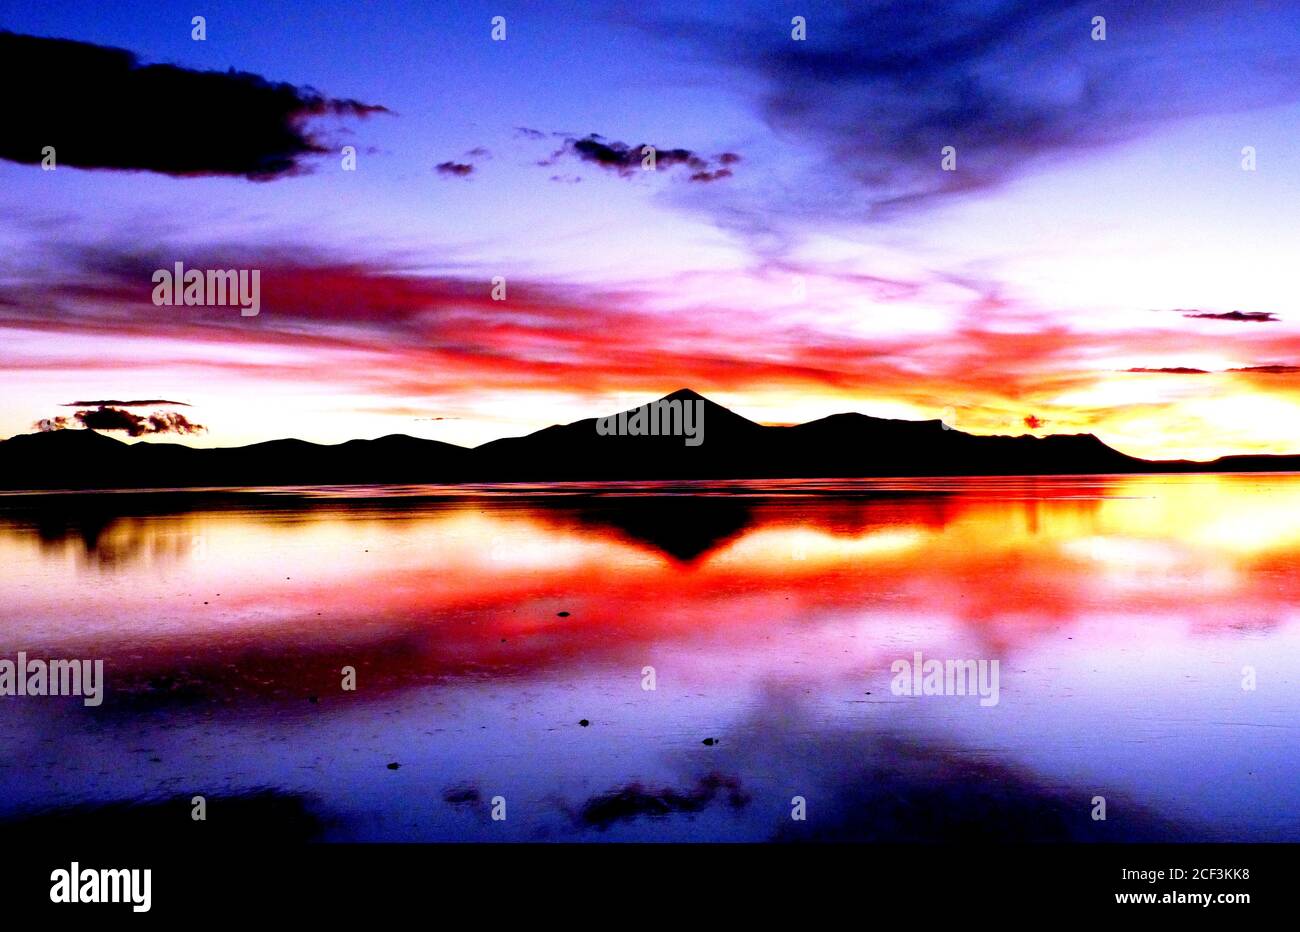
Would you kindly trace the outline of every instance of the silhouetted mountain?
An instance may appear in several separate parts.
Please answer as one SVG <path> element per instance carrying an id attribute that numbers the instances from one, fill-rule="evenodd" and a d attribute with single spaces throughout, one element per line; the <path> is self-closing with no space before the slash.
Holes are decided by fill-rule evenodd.
<path id="1" fill-rule="evenodd" d="M 552 427 L 518 438 L 508 438 L 489 442 L 474 449 L 475 474 L 486 481 L 527 480 L 593 480 L 728 478 L 792 475 L 786 471 L 765 472 L 764 462 L 753 457 L 776 455 L 779 445 L 765 441 L 773 432 L 786 430 L 761 426 L 684 388 L 665 397 L 660 401 L 702 404 L 702 443 L 688 447 L 683 436 L 600 435 L 595 417 Z M 621 413 L 632 417 L 636 409 Z"/>
<path id="2" fill-rule="evenodd" d="M 198 449 L 172 443 L 125 443 L 90 430 L 72 429 L 16 436 L 0 443 L 0 488 L 151 488 L 216 486 L 353 484 L 372 483 L 419 483 L 455 481 L 464 474 L 470 451 L 454 445 L 398 435 L 326 446 L 290 438 L 234 448 Z"/>
<path id="3" fill-rule="evenodd" d="M 945 428 L 941 422 L 882 419 L 854 413 L 836 415 L 789 427 L 762 426 L 683 388 L 654 403 L 691 408 L 695 418 L 674 421 L 675 434 L 635 435 L 648 406 L 611 416 L 552 426 L 525 436 L 493 441 L 473 449 L 401 435 L 324 446 L 290 438 L 234 448 L 197 449 L 174 443 L 125 443 L 88 430 L 68 430 L 16 436 L 0 443 L 0 487 L 12 489 L 201 487 L 210 486 L 452 483 L 494 481 L 538 481 L 1072 474 L 1220 471 L 1300 471 L 1300 456 L 1229 456 L 1209 463 L 1144 461 L 1115 451 L 1093 435 L 976 436 Z M 699 445 L 689 444 L 682 428 L 698 429 Z"/>

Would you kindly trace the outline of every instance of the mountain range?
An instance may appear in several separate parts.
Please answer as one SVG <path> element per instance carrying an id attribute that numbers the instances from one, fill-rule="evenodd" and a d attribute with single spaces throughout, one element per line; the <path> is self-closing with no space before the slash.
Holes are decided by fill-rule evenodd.
<path id="1" fill-rule="evenodd" d="M 1300 471 L 1300 456 L 1228 456 L 1209 462 L 1141 460 L 1116 451 L 1091 434 L 1035 436 L 978 436 L 951 429 L 938 420 L 907 421 L 844 413 L 793 426 L 766 426 L 753 422 L 685 388 L 660 400 L 702 405 L 703 443 L 688 446 L 682 436 L 637 436 L 601 434 L 597 417 L 549 427 L 521 437 L 500 439 L 472 448 L 398 434 L 331 445 L 284 439 L 231 448 L 202 449 L 161 442 L 126 443 L 86 428 L 18 435 L 0 442 L 0 489 L 172 488 L 177 487 L 688 479 L 1075 474 L 1176 472 Z"/>

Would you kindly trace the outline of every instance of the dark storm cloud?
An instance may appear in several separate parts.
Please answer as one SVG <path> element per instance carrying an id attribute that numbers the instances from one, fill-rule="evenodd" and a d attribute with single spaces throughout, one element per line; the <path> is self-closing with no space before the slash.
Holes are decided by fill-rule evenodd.
<path id="1" fill-rule="evenodd" d="M 202 425 L 191 422 L 184 415 L 177 412 L 158 411 L 148 415 L 138 415 L 120 408 L 108 406 L 102 406 L 92 409 L 76 411 L 71 417 L 60 416 L 40 422 L 36 426 L 43 430 L 61 430 L 79 426 L 99 431 L 122 431 L 133 437 L 155 434 L 173 433 L 183 435 L 205 432 L 206 428 Z"/>
<path id="2" fill-rule="evenodd" d="M 142 65 L 131 51 L 75 41 L 43 38 L 0 32 L 0 84 L 8 89 L 0 141 L 0 158 L 26 164 L 41 163 L 45 146 L 54 148 L 57 165 L 85 168 L 151 171 L 176 176 L 240 176 L 253 180 L 268 180 L 301 172 L 303 158 L 328 151 L 303 128 L 308 119 L 325 116 L 363 116 L 386 111 L 384 107 L 325 97 L 313 89 L 272 82 L 246 71 L 198 71 L 171 65 Z"/>

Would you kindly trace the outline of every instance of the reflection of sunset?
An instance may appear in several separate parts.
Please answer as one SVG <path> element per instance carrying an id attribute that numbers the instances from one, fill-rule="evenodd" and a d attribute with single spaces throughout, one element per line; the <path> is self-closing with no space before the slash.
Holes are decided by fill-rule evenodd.
<path id="1" fill-rule="evenodd" d="M 790 560 L 806 560 L 811 564 L 836 564 L 852 558 L 895 553 L 919 546 L 924 538 L 923 532 L 916 530 L 883 530 L 856 537 L 838 537 L 826 532 L 797 528 L 793 529 L 751 532 L 739 541 L 711 559 L 711 564 L 734 563 L 786 566 Z"/>
<path id="2" fill-rule="evenodd" d="M 724 510 L 726 531 L 683 557 L 662 551 L 655 536 L 682 533 L 680 514 L 655 524 L 661 506 L 650 498 L 581 505 L 483 499 L 384 507 L 317 499 L 311 507 L 291 511 L 228 509 L 106 519 L 101 528 L 43 526 L 41 538 L 11 523 L 0 534 L 0 557 L 12 571 L 1 584 L 6 612 L 3 643 L 110 644 L 123 638 L 168 638 L 176 645 L 284 642 L 328 652 L 339 644 L 414 638 L 419 652 L 384 661 L 451 673 L 469 663 L 528 665 L 573 650 L 616 652 L 637 644 L 709 636 L 746 649 L 756 633 L 789 625 L 792 610 L 808 625 L 828 625 L 847 613 L 865 618 L 864 636 L 886 637 L 901 615 L 914 615 L 1007 650 L 1028 649 L 1039 636 L 1090 611 L 1123 612 L 1138 605 L 1148 624 L 1163 617 L 1180 626 L 1189 614 L 1226 619 L 1243 610 L 1281 615 L 1300 600 L 1300 574 L 1276 575 L 1271 586 L 1254 585 L 1255 574 L 1293 566 L 1300 550 L 1300 490 L 1287 479 L 1190 477 L 921 481 L 914 496 L 892 479 L 877 484 L 891 493 L 883 498 L 700 498 L 694 507 L 702 521 L 713 507 Z"/>
<path id="3" fill-rule="evenodd" d="M 671 784 L 663 758 L 715 734 L 750 756 L 729 764 L 748 789 L 806 763 L 816 773 L 852 773 L 866 759 L 891 768 L 899 755 L 917 754 L 940 780 L 963 759 L 1002 761 L 1031 794 L 1039 772 L 1048 785 L 1107 784 L 1177 808 L 1191 804 L 1270 838 L 1285 837 L 1293 698 L 1276 686 L 1293 679 L 1300 592 L 1300 482 L 1293 476 L 1182 476 L 727 482 L 724 491 L 650 484 L 553 488 L 403 489 L 362 497 L 353 490 L 210 494 L 197 500 L 100 496 L 93 511 L 49 497 L 34 502 L 0 496 L 0 655 L 104 656 L 109 696 L 93 727 L 110 759 L 125 755 L 125 795 L 155 793 L 159 763 L 120 750 L 160 747 L 182 782 L 228 780 L 232 766 L 252 784 L 296 786 L 304 773 L 320 777 L 310 785 L 348 812 L 387 760 L 411 758 L 446 785 L 491 764 L 502 780 L 526 779 L 534 820 L 556 796 L 590 791 L 593 767 L 606 787 L 650 774 Z M 1002 671 L 1000 704 L 907 701 L 889 694 L 890 664 L 919 650 L 927 657 L 999 659 Z M 1221 783 L 1246 767 L 1270 786 L 1270 807 L 1248 793 L 1189 798 L 1184 774 L 1212 739 Z M 432 820 L 417 837 L 463 837 L 472 830 L 387 789 L 382 804 Z M 756 805 L 744 837 L 765 837 L 765 808 Z M 1261 671 L 1258 698 L 1239 687 L 1244 666 Z M 656 669 L 660 691 L 646 695 L 638 685 L 645 667 Z M 361 690 L 339 692 L 342 668 L 355 667 Z M 154 733 L 155 712 L 177 727 L 173 738 Z M 38 803 L 48 775 L 23 786 Z M 1224 738 L 1235 727 L 1250 728 L 1250 742 Z M 287 755 L 292 774 L 266 773 Z"/>

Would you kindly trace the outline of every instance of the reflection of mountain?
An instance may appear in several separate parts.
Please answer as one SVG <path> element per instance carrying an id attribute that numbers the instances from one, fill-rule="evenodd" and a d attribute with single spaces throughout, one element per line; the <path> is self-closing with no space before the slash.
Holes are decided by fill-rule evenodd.
<path id="1" fill-rule="evenodd" d="M 238 448 L 198 449 L 170 443 L 124 443 L 85 429 L 16 436 L 0 443 L 0 488 L 153 488 L 214 486 L 596 480 L 956 475 L 1005 475 L 1300 470 L 1300 457 L 1236 456 L 1205 463 L 1143 461 L 1118 452 L 1091 435 L 976 436 L 945 428 L 940 422 L 891 420 L 845 413 L 790 427 L 768 427 L 753 422 L 683 389 L 662 400 L 703 405 L 703 441 L 690 447 L 682 436 L 601 435 L 595 418 L 547 428 L 524 437 L 500 439 L 473 449 L 400 435 L 326 446 L 288 438 Z"/>
<path id="2" fill-rule="evenodd" d="M 165 799 L 141 801 L 128 799 L 102 804 L 82 804 L 66 808 L 48 809 L 5 819 L 2 823 L 6 837 L 25 845 L 39 846 L 42 838 L 76 839 L 84 844 L 111 837 L 132 838 L 135 842 L 170 846 L 183 845 L 192 838 L 192 796 L 188 793 Z M 260 790 L 226 795 L 206 794 L 207 801 L 220 808 L 222 819 L 213 821 L 213 832 L 205 836 L 205 844 L 225 846 L 246 845 L 249 837 L 286 843 L 301 843 L 318 838 L 325 824 L 313 811 L 320 802 L 305 795 L 268 788 Z M 137 748 L 136 755 L 148 753 Z"/>
<path id="3" fill-rule="evenodd" d="M 686 564 L 705 558 L 758 526 L 796 528 L 849 538 L 897 523 L 899 508 L 905 507 L 908 523 L 939 530 L 963 508 L 949 493 L 883 490 L 817 496 L 814 509 L 805 496 L 776 490 L 744 495 L 608 495 L 574 490 L 559 494 L 523 489 L 508 499 L 516 508 L 524 505 L 530 519 L 554 530 L 589 531 Z M 502 503 L 501 497 L 396 494 L 319 498 L 290 489 L 257 491 L 222 489 L 11 496 L 0 500 L 0 525 L 34 533 L 47 549 L 56 550 L 73 541 L 78 555 L 102 567 L 122 567 L 139 560 L 191 556 L 200 528 L 199 517 L 251 513 L 274 521 L 279 516 L 332 519 L 363 513 L 384 513 L 387 520 L 418 521 L 453 508 L 477 508 L 485 502 Z"/>
<path id="4" fill-rule="evenodd" d="M 640 497 L 614 500 L 596 500 L 576 510 L 575 515 L 584 526 L 612 529 L 635 541 L 644 543 L 682 562 L 691 562 L 740 536 L 753 522 L 752 508 L 744 500 L 724 498 L 665 497 L 659 498 Z"/>

